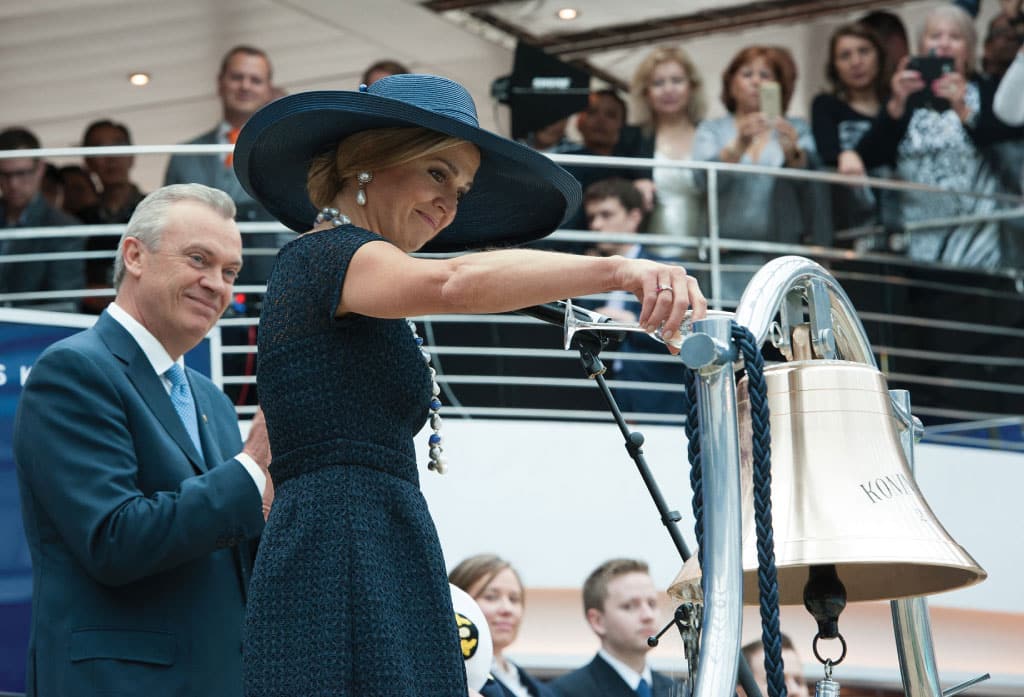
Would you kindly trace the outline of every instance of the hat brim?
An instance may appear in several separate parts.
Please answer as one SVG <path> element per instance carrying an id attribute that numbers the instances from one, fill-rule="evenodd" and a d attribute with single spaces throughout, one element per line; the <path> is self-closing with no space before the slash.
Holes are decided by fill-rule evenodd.
<path id="1" fill-rule="evenodd" d="M 472 189 L 461 201 L 454 222 L 423 247 L 422 252 L 448 252 L 520 244 L 542 238 L 559 227 L 574 214 L 581 201 L 580 185 L 575 178 L 540 152 L 462 121 L 397 100 L 365 93 L 346 91 L 314 91 L 287 96 L 272 102 L 251 117 L 240 132 L 233 156 L 235 172 L 245 190 L 288 228 L 300 232 L 309 230 L 317 213 L 306 190 L 307 173 L 312 159 L 349 135 L 367 129 L 419 126 L 471 142 L 481 150 L 481 165 L 474 178 Z"/>

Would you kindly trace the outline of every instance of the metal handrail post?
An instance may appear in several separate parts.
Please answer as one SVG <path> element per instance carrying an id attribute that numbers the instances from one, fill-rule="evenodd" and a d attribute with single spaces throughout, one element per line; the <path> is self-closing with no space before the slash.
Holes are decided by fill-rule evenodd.
<path id="1" fill-rule="evenodd" d="M 700 334 L 710 337 L 717 348 L 711 361 L 703 366 L 688 364 L 699 375 L 697 391 L 703 471 L 702 475 L 704 504 L 703 563 L 704 612 L 694 697 L 727 697 L 735 693 L 742 625 L 742 566 L 740 457 L 735 377 L 733 366 L 737 353 L 731 338 L 731 318 L 713 318 L 695 322 L 693 339 Z"/>
<path id="2" fill-rule="evenodd" d="M 927 601 L 923 596 L 891 601 L 894 634 L 903 686 L 907 697 L 942 697 L 935 656 Z M 914 472 L 915 420 L 911 413 L 910 393 L 906 390 L 890 390 L 890 396 L 903 427 L 900 433 L 900 440 L 910 471 Z"/>

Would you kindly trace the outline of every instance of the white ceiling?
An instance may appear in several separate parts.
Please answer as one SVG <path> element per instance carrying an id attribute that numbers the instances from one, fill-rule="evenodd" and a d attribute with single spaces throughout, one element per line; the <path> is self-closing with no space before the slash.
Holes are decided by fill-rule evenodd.
<path id="1" fill-rule="evenodd" d="M 266 49 L 275 67 L 274 82 L 291 93 L 311 89 L 353 89 L 366 65 L 384 56 L 402 61 L 417 71 L 444 74 L 464 83 L 476 97 L 483 124 L 501 130 L 506 117 L 490 97 L 491 80 L 510 71 L 512 42 L 493 30 L 459 24 L 469 16 L 458 11 L 445 18 L 422 6 L 419 0 L 0 0 L 0 82 L 3 98 L 0 126 L 25 125 L 37 132 L 46 147 L 78 145 L 85 125 L 97 118 L 113 118 L 129 125 L 137 144 L 178 143 L 212 127 L 220 117 L 214 78 L 222 54 L 234 44 L 247 43 Z M 487 11 L 535 36 L 676 16 L 747 2 L 738 0 L 529 0 L 491 5 Z M 717 76 L 735 48 L 752 42 L 790 45 L 803 68 L 800 86 L 809 95 L 819 88 L 824 37 L 831 26 L 847 18 L 837 15 L 796 26 L 774 25 L 727 36 L 722 34 L 684 41 L 706 74 L 712 103 L 717 97 Z M 619 49 L 589 56 L 591 62 L 627 83 L 643 49 Z M 147 189 L 160 184 L 164 159 L 156 156 L 137 160 L 135 176 Z M 905 2 L 898 7 L 912 29 L 929 2 Z M 580 17 L 571 23 L 555 19 L 556 9 L 569 3 L 581 9 Z M 135 70 L 151 73 L 152 83 L 143 89 L 130 86 L 126 77 Z"/>

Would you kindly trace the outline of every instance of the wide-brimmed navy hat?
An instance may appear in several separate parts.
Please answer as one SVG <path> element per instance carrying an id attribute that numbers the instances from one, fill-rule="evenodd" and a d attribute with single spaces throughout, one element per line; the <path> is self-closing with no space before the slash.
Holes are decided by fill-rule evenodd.
<path id="1" fill-rule="evenodd" d="M 426 245 L 423 251 L 453 251 L 523 243 L 546 236 L 574 214 L 581 201 L 580 185 L 574 177 L 543 155 L 523 145 L 480 128 L 472 98 L 462 86 L 445 78 L 429 75 L 403 74 L 384 78 L 359 91 L 317 91 L 295 94 L 273 101 L 251 117 L 240 132 L 233 155 L 235 172 L 246 191 L 287 227 L 300 232 L 311 229 L 317 211 L 309 199 L 306 184 L 310 162 L 349 135 L 368 129 L 417 126 L 447 134 L 475 144 L 481 152 L 481 164 L 470 192 L 461 200 L 454 222 Z"/>

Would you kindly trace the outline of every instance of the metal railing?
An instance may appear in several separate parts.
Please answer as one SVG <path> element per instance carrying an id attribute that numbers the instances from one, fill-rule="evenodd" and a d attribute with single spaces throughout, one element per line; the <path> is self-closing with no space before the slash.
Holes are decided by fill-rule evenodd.
<path id="1" fill-rule="evenodd" d="M 706 278 L 712 307 L 733 309 L 736 301 L 720 295 L 722 273 L 755 274 L 759 263 L 732 260 L 733 252 L 770 258 L 794 253 L 822 263 L 851 295 L 874 348 L 873 360 L 888 376 L 893 387 L 906 387 L 914 393 L 915 411 L 927 421 L 926 440 L 954 444 L 981 444 L 1024 451 L 1022 439 L 1024 379 L 1024 268 L 985 270 L 922 262 L 883 251 L 859 252 L 846 248 L 722 238 L 718 215 L 719 174 L 781 178 L 803 182 L 882 190 L 923 192 L 939 196 L 975 196 L 907 182 L 808 171 L 706 162 L 563 155 L 551 155 L 557 163 L 576 166 L 676 168 L 700 171 L 706 176 L 708 216 L 705 234 L 690 238 L 561 230 L 544 241 L 556 245 L 592 244 L 599 240 L 656 247 L 668 244 L 685 249 L 687 270 Z M 552 418 L 598 420 L 606 418 L 593 385 L 578 372 L 573 354 L 561 351 L 556 331 L 525 317 L 503 316 L 433 316 L 423 318 L 450 414 L 468 418 Z M 255 352 L 247 331 L 259 318 L 229 312 L 220 323 L 224 329 L 225 389 L 237 398 L 243 390 L 249 393 L 238 407 L 241 414 L 251 413 L 254 378 L 246 358 Z M 223 154 L 229 145 L 185 145 L 39 149 L 0 152 L 0 158 L 182 153 Z M 80 225 L 67 227 L 0 229 L 0 241 L 95 236 L 120 236 L 123 225 Z M 973 217 L 943 218 L 906 223 L 899 234 L 968 221 L 997 221 L 1024 217 L 1024 198 L 1003 194 L 978 195 L 1013 208 Z M 74 290 L 0 294 L 0 304 L 75 302 L 85 297 L 113 297 L 109 287 Z M 57 260 L 113 258 L 114 251 L 78 251 L 0 255 L 3 273 L 17 273 L 15 264 Z M 246 255 L 276 255 L 275 238 L 285 229 L 275 222 L 239 224 L 248 239 L 267 239 L 270 245 L 246 247 Z M 612 381 L 611 387 L 677 393 L 683 389 L 676 384 Z M 675 362 L 669 355 L 610 352 L 604 356 L 611 361 Z M 651 423 L 682 424 L 683 414 L 630 413 L 631 418 Z M 251 307 L 258 306 L 264 285 L 237 286 Z"/>

